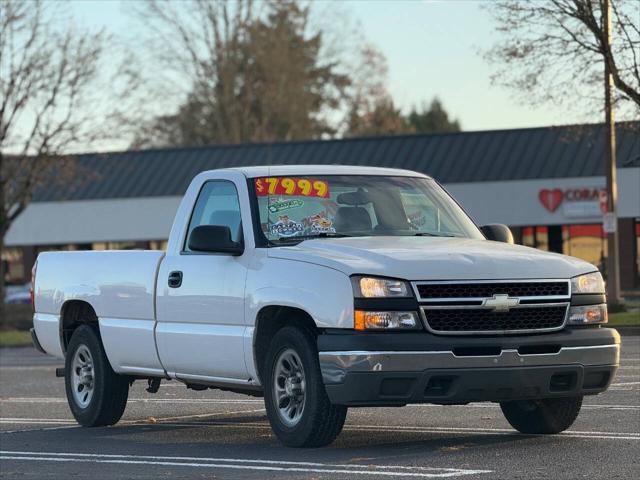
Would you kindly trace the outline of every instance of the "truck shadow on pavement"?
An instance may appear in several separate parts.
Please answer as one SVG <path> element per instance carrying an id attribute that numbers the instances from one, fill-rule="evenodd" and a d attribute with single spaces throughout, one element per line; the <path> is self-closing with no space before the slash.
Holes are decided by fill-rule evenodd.
<path id="1" fill-rule="evenodd" d="M 334 443 L 326 447 L 311 449 L 297 449 L 284 447 L 271 431 L 269 424 L 264 415 L 244 415 L 215 420 L 168 422 L 160 420 L 124 421 L 114 427 L 85 428 L 72 426 L 17 432 L 5 435 L 2 444 L 31 445 L 41 445 L 42 450 L 66 450 L 144 453 L 148 455 L 178 455 L 201 456 L 224 455 L 239 457 L 258 455 L 267 458 L 277 452 L 298 458 L 312 459 L 321 454 L 325 462 L 329 457 L 334 461 L 348 461 L 355 455 L 359 458 L 379 461 L 383 459 L 396 460 L 404 456 L 456 454 L 480 447 L 499 450 L 501 445 L 528 442 L 541 436 L 507 432 L 481 433 L 408 431 L 364 428 L 347 424 L 343 432 Z M 557 436 L 545 438 L 554 441 L 562 440 Z"/>

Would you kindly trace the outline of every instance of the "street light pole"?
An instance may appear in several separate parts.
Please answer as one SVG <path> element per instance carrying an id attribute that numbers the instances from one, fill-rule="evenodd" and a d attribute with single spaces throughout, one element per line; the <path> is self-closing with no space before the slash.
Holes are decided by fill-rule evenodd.
<path id="1" fill-rule="evenodd" d="M 605 70 L 604 80 L 605 94 L 606 149 L 607 211 L 613 217 L 613 229 L 607 232 L 607 267 L 606 272 L 608 304 L 620 304 L 619 254 L 618 243 L 617 213 L 616 209 L 617 201 L 616 156 L 616 138 L 613 99 L 613 81 L 610 62 L 612 29 L 611 6 L 610 0 L 604 0 L 603 9 L 604 36 Z"/>

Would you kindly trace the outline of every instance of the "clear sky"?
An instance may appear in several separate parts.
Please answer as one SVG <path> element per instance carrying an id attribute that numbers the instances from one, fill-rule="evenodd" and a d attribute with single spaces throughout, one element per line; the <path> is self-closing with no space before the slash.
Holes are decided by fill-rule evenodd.
<path id="1" fill-rule="evenodd" d="M 516 102 L 509 91 L 492 85 L 490 81 L 491 70 L 478 52 L 492 44 L 495 39 L 492 21 L 487 12 L 480 8 L 481 1 L 469 0 L 348 0 L 338 6 L 352 16 L 351 20 L 359 22 L 365 37 L 386 55 L 389 66 L 389 89 L 396 102 L 405 110 L 424 101 L 428 101 L 435 95 L 441 98 L 447 111 L 460 121 L 464 130 L 477 130 L 565 124 L 601 120 L 586 117 L 584 112 L 561 110 L 548 105 L 536 109 Z M 135 0 L 73 0 L 72 13 L 81 24 L 105 28 L 113 34 L 135 35 L 136 23 L 127 12 Z M 330 0 L 323 0 L 322 8 L 331 7 Z"/>

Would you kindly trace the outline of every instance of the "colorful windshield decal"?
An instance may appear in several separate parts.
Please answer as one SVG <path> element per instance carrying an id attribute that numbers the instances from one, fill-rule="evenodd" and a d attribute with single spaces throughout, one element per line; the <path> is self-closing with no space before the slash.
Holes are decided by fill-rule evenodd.
<path id="1" fill-rule="evenodd" d="M 330 195 L 328 182 L 319 179 L 292 177 L 263 177 L 255 179 L 255 192 L 258 197 L 270 195 L 302 196 L 311 197 L 328 198 Z"/>
<path id="2" fill-rule="evenodd" d="M 335 233 L 336 231 L 333 226 L 333 222 L 327 217 L 327 212 L 322 212 L 308 217 L 303 220 L 303 225 L 305 226 L 307 234 Z"/>
<path id="3" fill-rule="evenodd" d="M 277 213 L 282 211 L 287 210 L 304 206 L 304 201 L 297 199 L 292 199 L 286 200 L 278 198 L 273 198 L 275 199 L 270 199 L 270 203 L 268 209 L 270 213 Z"/>
<path id="4" fill-rule="evenodd" d="M 283 214 L 278 217 L 278 221 L 274 223 L 269 226 L 269 233 L 276 236 L 281 237 L 291 237 L 296 235 L 300 233 L 304 230 L 304 226 L 302 224 L 290 219 L 287 214 Z"/>

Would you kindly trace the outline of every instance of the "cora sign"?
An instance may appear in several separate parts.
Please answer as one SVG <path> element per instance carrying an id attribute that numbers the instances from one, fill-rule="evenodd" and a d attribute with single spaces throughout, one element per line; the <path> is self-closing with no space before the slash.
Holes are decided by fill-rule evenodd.
<path id="1" fill-rule="evenodd" d="M 545 209 L 552 213 L 556 212 L 562 205 L 564 215 L 571 217 L 591 217 L 598 216 L 607 211 L 607 196 L 606 189 L 598 187 L 573 187 L 564 189 L 559 188 L 547 189 L 541 189 L 538 194 L 539 201 Z"/>

